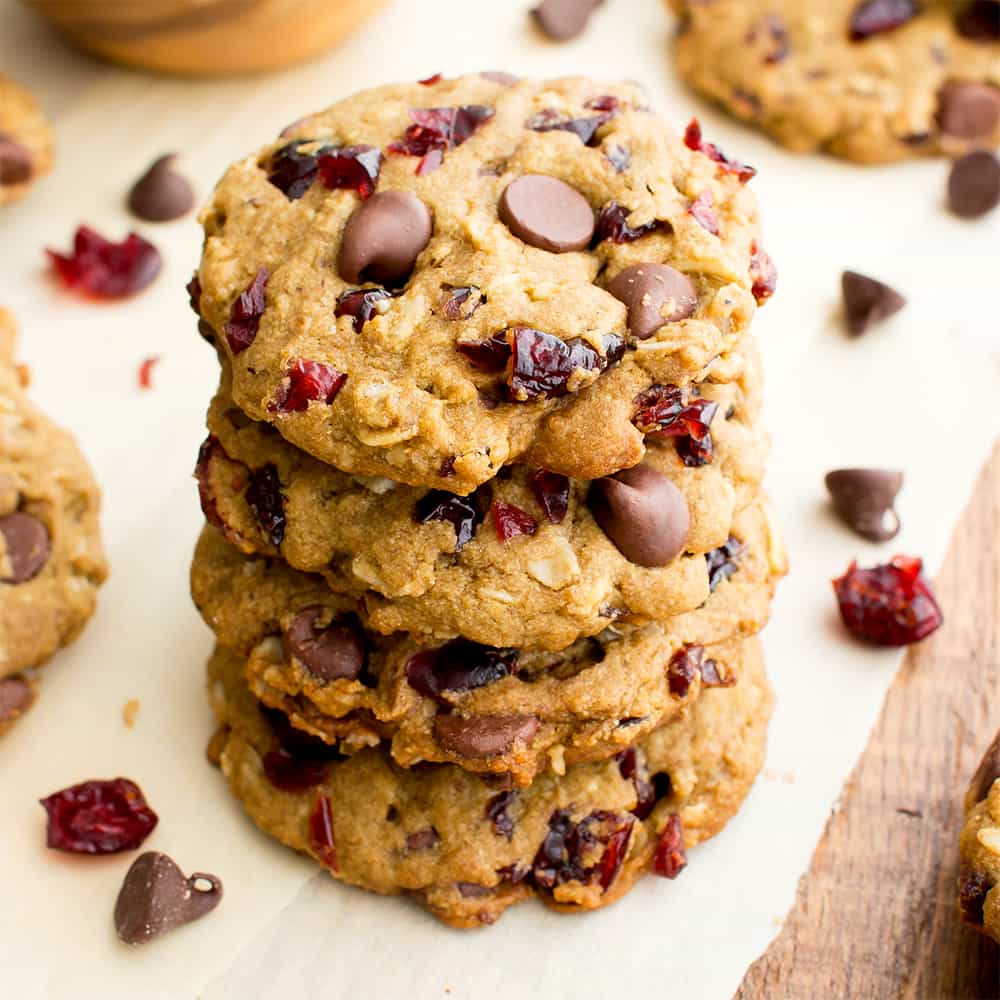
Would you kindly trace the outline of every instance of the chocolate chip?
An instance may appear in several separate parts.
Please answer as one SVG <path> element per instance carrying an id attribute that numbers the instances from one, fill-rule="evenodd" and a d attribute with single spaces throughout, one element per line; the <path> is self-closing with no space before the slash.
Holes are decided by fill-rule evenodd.
<path id="1" fill-rule="evenodd" d="M 896 497 L 903 483 L 903 474 L 899 471 L 869 468 L 848 468 L 830 471 L 824 479 L 837 512 L 846 524 L 861 536 L 875 542 L 887 541 L 896 536 L 900 529 L 900 520 L 893 506 Z"/>
<path id="2" fill-rule="evenodd" d="M 173 169 L 176 154 L 167 154 L 155 160 L 146 172 L 133 186 L 128 197 L 128 205 L 131 212 L 139 218 L 151 222 L 171 221 L 186 215 L 193 208 L 195 200 L 193 189 L 187 179 Z"/>
<path id="3" fill-rule="evenodd" d="M 561 253 L 585 249 L 593 237 L 595 225 L 594 213 L 590 205 L 579 191 L 562 181 L 545 175 L 527 174 L 513 181 L 504 192 L 499 203 L 499 216 L 512 233 L 529 245 L 555 253 Z"/>
<path id="4" fill-rule="evenodd" d="M 956 27 L 962 36 L 971 40 L 985 42 L 1000 41 L 1000 4 L 995 0 L 971 0 L 955 18 Z"/>
<path id="5" fill-rule="evenodd" d="M 6 555 L 0 555 L 0 582 L 18 584 L 30 581 L 41 571 L 50 556 L 51 544 L 47 528 L 37 517 L 21 512 L 16 512 L 0 518 L 0 533 L 3 537 L 6 548 Z"/>
<path id="6" fill-rule="evenodd" d="M 466 718 L 456 715 L 436 715 L 434 722 L 434 735 L 441 747 L 456 754 L 475 759 L 495 756 L 509 751 L 518 740 L 530 745 L 539 727 L 538 719 L 528 715 L 485 715 Z"/>
<path id="7" fill-rule="evenodd" d="M 317 627 L 317 621 L 324 613 L 323 607 L 311 606 L 299 612 L 284 633 L 284 642 L 286 651 L 300 661 L 313 675 L 326 681 L 345 679 L 356 680 L 361 673 L 365 656 L 364 640 L 356 628 L 340 623 L 333 623 L 325 627 Z"/>
<path id="8" fill-rule="evenodd" d="M 677 270 L 667 265 L 651 263 L 629 266 L 622 271 L 607 285 L 607 291 L 627 306 L 629 331 L 636 340 L 646 340 L 665 324 L 688 318 L 697 306 L 697 291 L 689 278 Z"/>
<path id="9" fill-rule="evenodd" d="M 593 12 L 604 0 L 542 0 L 538 7 L 532 10 L 531 14 L 542 31 L 552 40 L 565 41 L 579 36 L 584 30 Z"/>
<path id="10" fill-rule="evenodd" d="M 994 783 L 1000 776 L 1000 732 L 998 732 L 993 741 L 985 753 L 970 783 L 969 790 L 969 796 L 976 804 L 986 799 Z"/>
<path id="11" fill-rule="evenodd" d="M 12 724 L 24 714 L 31 706 L 35 699 L 35 690 L 31 683 L 21 676 L 15 675 L 0 678 L 0 727 Z"/>
<path id="12" fill-rule="evenodd" d="M 433 229 L 432 213 L 417 196 L 407 191 L 389 190 L 374 194 L 359 205 L 346 224 L 338 257 L 338 271 L 343 279 L 353 284 L 369 281 L 388 286 L 397 286 L 405 282 L 412 271 L 417 258 L 430 241 Z"/>
<path id="13" fill-rule="evenodd" d="M 650 466 L 640 465 L 606 478 L 595 480 L 588 491 L 587 504 L 599 526 L 629 561 L 644 567 L 664 566 L 683 552 L 690 530 L 690 515 L 685 497 L 670 479 Z"/>
<path id="14" fill-rule="evenodd" d="M 962 218 L 974 218 L 984 215 L 1000 204 L 1000 160 L 991 152 L 983 150 L 970 153 L 955 161 L 952 166 L 948 181 L 948 200 L 951 211 Z"/>
<path id="15" fill-rule="evenodd" d="M 884 320 L 902 309 L 906 303 L 906 299 L 898 292 L 882 282 L 859 273 L 851 271 L 845 271 L 842 276 L 842 292 L 844 301 L 847 327 L 851 335 L 858 336 L 867 331 L 871 326 Z"/>
<path id="16" fill-rule="evenodd" d="M 158 852 L 146 852 L 136 859 L 126 875 L 115 906 L 114 920 L 119 939 L 128 944 L 144 943 L 175 928 L 198 919 L 214 909 L 222 899 L 222 882 L 214 875 L 195 873 L 187 879 L 172 859 Z M 198 887 L 206 882 L 209 887 Z"/>
<path id="17" fill-rule="evenodd" d="M 431 849 L 439 843 L 440 838 L 438 832 L 432 827 L 428 827 L 408 835 L 405 844 L 405 850 L 408 852 L 414 852 Z"/>
<path id="18" fill-rule="evenodd" d="M 8 135 L 0 132 L 0 187 L 20 184 L 29 180 L 32 176 L 34 159 L 31 151 Z"/>
<path id="19" fill-rule="evenodd" d="M 968 140 L 990 139 L 1000 123 L 1000 88 L 988 84 L 966 81 L 951 81 L 943 86 L 939 94 L 937 120 L 942 131 L 952 137 Z"/>

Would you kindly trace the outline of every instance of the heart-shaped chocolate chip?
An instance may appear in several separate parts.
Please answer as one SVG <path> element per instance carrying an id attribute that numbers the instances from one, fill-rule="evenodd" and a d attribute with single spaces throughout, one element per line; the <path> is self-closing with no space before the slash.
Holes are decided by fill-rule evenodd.
<path id="1" fill-rule="evenodd" d="M 872 326 L 890 317 L 905 306 L 906 300 L 899 292 L 882 282 L 857 272 L 845 271 L 842 276 L 842 290 L 847 328 L 851 335 L 858 336 L 864 333 Z"/>
<path id="2" fill-rule="evenodd" d="M 15 584 L 25 583 L 37 576 L 47 562 L 51 551 L 51 544 L 47 528 L 38 518 L 23 512 L 16 512 L 0 518 L 0 533 L 4 540 L 6 552 L 0 554 L 0 582 Z"/>
<path id="3" fill-rule="evenodd" d="M 666 324 L 688 318 L 697 307 L 697 291 L 691 280 L 681 272 L 667 265 L 651 263 L 630 266 L 621 271 L 607 286 L 607 291 L 624 304 L 628 311 L 628 324 L 631 335 L 638 340 L 646 340 Z"/>
<path id="4" fill-rule="evenodd" d="M 318 606 L 312 606 L 299 611 L 283 635 L 286 651 L 300 661 L 313 675 L 327 681 L 342 679 L 356 680 L 362 671 L 365 657 L 364 639 L 358 630 L 344 623 L 334 622 L 325 627 L 318 627 L 317 622 L 324 613 L 324 609 Z"/>
<path id="5" fill-rule="evenodd" d="M 981 150 L 967 154 L 955 161 L 950 172 L 948 182 L 948 202 L 953 213 L 964 218 L 975 218 L 983 215 L 997 207 L 1000 202 L 1000 161 L 991 151 Z"/>
<path id="6" fill-rule="evenodd" d="M 583 250 L 590 244 L 595 228 L 595 216 L 590 204 L 579 191 L 557 178 L 538 174 L 529 174 L 517 178 L 505 190 L 499 203 L 499 216 L 511 233 L 531 246 L 554 253 L 561 253 Z"/>
<path id="7" fill-rule="evenodd" d="M 441 714 L 434 718 L 434 735 L 441 747 L 454 753 L 477 759 L 490 757 L 508 752 L 518 740 L 529 745 L 540 727 L 538 720 L 531 715 L 484 715 L 465 718 L 457 715 Z"/>
<path id="8" fill-rule="evenodd" d="M 837 512 L 846 524 L 864 538 L 877 542 L 884 542 L 896 536 L 900 529 L 900 520 L 893 506 L 896 497 L 903 484 L 903 473 L 898 471 L 872 468 L 848 468 L 830 471 L 824 479 Z"/>
<path id="9" fill-rule="evenodd" d="M 629 561 L 644 567 L 664 566 L 683 552 L 690 532 L 690 515 L 685 497 L 669 478 L 651 467 L 641 465 L 592 482 L 586 501 L 598 525 Z"/>
<path id="10" fill-rule="evenodd" d="M 417 196 L 407 191 L 387 190 L 375 194 L 360 204 L 348 220 L 343 233 L 337 267 L 342 278 L 353 284 L 369 281 L 385 286 L 396 287 L 404 283 L 411 273 L 418 257 L 430 241 L 433 230 L 433 220 L 430 210 Z"/>
<path id="11" fill-rule="evenodd" d="M 126 875 L 115 906 L 114 921 L 119 938 L 126 944 L 144 943 L 173 929 L 198 919 L 214 909 L 221 901 L 223 890 L 221 881 L 214 875 L 198 873 L 185 877 L 172 858 L 158 852 L 146 852 L 136 859 Z"/>
<path id="12" fill-rule="evenodd" d="M 191 185 L 183 176 L 173 169 L 176 154 L 168 154 L 158 158 L 132 188 L 128 198 L 128 206 L 132 213 L 144 221 L 159 222 L 175 220 L 187 214 L 194 207 L 195 197 Z"/>

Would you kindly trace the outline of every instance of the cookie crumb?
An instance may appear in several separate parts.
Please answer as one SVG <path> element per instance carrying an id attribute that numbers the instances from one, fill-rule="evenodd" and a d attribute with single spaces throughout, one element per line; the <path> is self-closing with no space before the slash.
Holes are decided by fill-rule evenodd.
<path id="1" fill-rule="evenodd" d="M 134 728 L 140 707 L 140 700 L 132 698 L 128 700 L 124 705 L 122 711 L 122 717 L 126 727 L 130 729 Z"/>

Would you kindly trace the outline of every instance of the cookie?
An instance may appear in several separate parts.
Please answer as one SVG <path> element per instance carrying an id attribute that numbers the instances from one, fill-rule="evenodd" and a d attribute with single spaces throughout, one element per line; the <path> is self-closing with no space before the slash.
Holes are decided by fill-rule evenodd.
<path id="1" fill-rule="evenodd" d="M 706 691 L 688 714 L 645 738 L 617 758 L 570 767 L 564 775 L 543 774 L 527 789 L 509 790 L 455 766 L 440 765 L 404 771 L 380 749 L 366 749 L 344 760 L 326 760 L 312 747 L 281 742 L 283 727 L 272 725 L 244 683 L 241 657 L 218 646 L 209 665 L 210 697 L 221 728 L 212 745 L 232 792 L 262 831 L 318 860 L 336 879 L 383 894 L 409 894 L 450 925 L 471 928 L 494 922 L 508 906 L 534 896 L 565 912 L 587 911 L 616 901 L 647 871 L 675 878 L 685 863 L 685 850 L 717 834 L 740 807 L 762 765 L 772 699 L 758 642 L 749 640 L 740 651 L 736 687 Z"/>
<path id="2" fill-rule="evenodd" d="M 668 0 L 680 17 L 674 48 L 676 71 L 694 88 L 740 118 L 752 122 L 796 152 L 821 150 L 864 163 L 879 163 L 932 154 L 956 155 L 1000 142 L 1000 12 L 991 0 L 884 3 L 880 0 L 828 0 L 821 4 L 787 0 Z"/>
<path id="3" fill-rule="evenodd" d="M 1000 943 L 1000 892 L 996 888 L 1000 880 L 1000 778 L 1000 732 L 987 750 L 969 786 L 965 800 L 965 821 L 959 840 L 961 865 L 958 883 L 958 901 L 960 917 L 967 923 Z"/>
<path id="4" fill-rule="evenodd" d="M 8 77 L 0 74 L 0 205 L 17 200 L 25 195 L 35 180 L 51 169 L 54 151 L 54 140 L 49 126 L 34 99 L 28 92 Z"/>
<path id="5" fill-rule="evenodd" d="M 202 331 L 212 336 L 232 371 L 232 399 L 253 420 L 269 422 L 299 448 L 342 471 L 467 495 L 515 460 L 585 481 L 606 476 L 642 460 L 645 436 L 633 421 L 636 398 L 656 385 L 683 385 L 710 377 L 724 382 L 729 353 L 749 326 L 757 304 L 773 291 L 774 269 L 759 243 L 756 200 L 745 185 L 754 172 L 705 141 L 682 141 L 648 110 L 636 86 L 599 84 L 582 78 L 517 82 L 487 74 L 369 90 L 292 125 L 279 140 L 229 169 L 200 215 L 206 233 L 201 264 L 191 288 Z"/>
<path id="6" fill-rule="evenodd" d="M 672 518 L 666 505 L 624 505 L 617 482 L 580 483 L 546 471 L 513 465 L 469 498 L 338 472 L 285 442 L 267 423 L 248 421 L 223 386 L 209 411 L 210 436 L 198 464 L 200 495 L 206 518 L 243 552 L 279 556 L 297 569 L 322 574 L 332 590 L 364 599 L 370 626 L 381 632 L 404 631 L 463 636 L 488 645 L 562 649 L 580 637 L 601 633 L 611 619 L 644 622 L 687 612 L 703 604 L 710 592 L 707 554 L 727 544 L 736 515 L 757 495 L 769 441 L 757 424 L 760 396 L 760 365 L 754 353 L 738 381 L 665 396 L 643 410 L 651 424 L 681 435 L 649 444 L 642 468 L 655 471 L 624 499 L 667 491 L 679 507 Z"/>
<path id="7" fill-rule="evenodd" d="M 367 630 L 364 606 L 330 592 L 321 579 L 295 572 L 278 561 L 244 557 L 208 528 L 200 540 L 191 571 L 194 602 L 220 642 L 246 656 L 246 674 L 256 695 L 270 706 L 282 709 L 297 727 L 347 752 L 389 740 L 393 757 L 405 767 L 425 761 L 452 762 L 474 771 L 508 774 L 518 783 L 527 783 L 538 771 L 611 755 L 680 713 L 709 683 L 729 684 L 728 651 L 710 648 L 756 632 L 766 623 L 775 580 L 784 569 L 782 547 L 760 503 L 741 514 L 734 528 L 740 543 L 727 566 L 718 568 L 715 591 L 701 609 L 665 622 L 641 627 L 609 625 L 599 636 L 581 640 L 558 652 L 483 646 L 461 638 L 445 643 L 429 637 L 400 634 L 382 638 Z"/>
<path id="8" fill-rule="evenodd" d="M 11 315 L 0 309 L 0 729 L 20 716 L 34 700 L 34 682 L 20 673 L 40 665 L 75 638 L 95 610 L 97 590 L 107 575 L 99 528 L 100 495 L 91 472 L 72 437 L 41 414 L 26 397 L 23 384 L 25 374 L 13 361 L 14 325 Z"/>

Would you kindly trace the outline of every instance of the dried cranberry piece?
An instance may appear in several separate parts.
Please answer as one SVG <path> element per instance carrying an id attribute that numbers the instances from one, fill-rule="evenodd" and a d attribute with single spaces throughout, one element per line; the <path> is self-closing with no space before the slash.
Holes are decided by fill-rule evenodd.
<path id="1" fill-rule="evenodd" d="M 486 303 L 486 297 L 477 286 L 470 286 L 454 287 L 448 286 L 444 289 L 447 293 L 444 305 L 444 315 L 446 319 L 453 321 L 470 319 L 482 304 Z"/>
<path id="2" fill-rule="evenodd" d="M 326 364 L 308 360 L 300 359 L 290 365 L 286 373 L 286 380 L 279 389 L 275 399 L 268 407 L 270 412 L 282 413 L 306 411 L 310 402 L 319 402 L 326 405 L 331 405 L 347 379 L 347 375 Z"/>
<path id="3" fill-rule="evenodd" d="M 714 448 L 710 428 L 718 409 L 717 402 L 691 397 L 690 391 L 674 385 L 656 384 L 635 398 L 636 410 L 631 422 L 643 433 L 654 438 L 674 438 L 676 451 L 687 467 L 698 467 L 712 462 Z"/>
<path id="4" fill-rule="evenodd" d="M 622 103 L 619 98 L 613 95 L 603 95 L 589 100 L 584 105 L 587 109 L 604 112 L 612 116 L 617 115 L 621 108 Z"/>
<path id="5" fill-rule="evenodd" d="M 477 105 L 467 105 L 458 107 L 410 109 L 409 115 L 413 124 L 408 127 L 402 139 L 389 145 L 388 149 L 391 153 L 422 157 L 416 171 L 419 176 L 430 173 L 440 165 L 445 150 L 461 145 L 483 124 L 491 119 L 495 113 L 494 108 Z"/>
<path id="6" fill-rule="evenodd" d="M 207 522 L 220 531 L 225 531 L 225 524 L 218 510 L 218 506 L 211 480 L 211 473 L 213 461 L 217 453 L 221 453 L 224 457 L 228 458 L 221 444 L 214 435 L 209 435 L 200 447 L 194 473 L 198 486 L 200 504 Z"/>
<path id="7" fill-rule="evenodd" d="M 129 779 L 117 778 L 109 780 L 91 780 L 66 788 L 40 800 L 48 815 L 46 844 L 50 848 L 73 853 L 108 854 L 138 848 L 157 825 L 158 817 L 148 805 L 139 787 Z"/>
<path id="8" fill-rule="evenodd" d="M 778 276 L 777 271 L 772 259 L 768 253 L 758 246 L 757 241 L 752 241 L 751 246 L 750 276 L 752 280 L 752 293 L 757 303 L 761 304 L 772 296 L 776 289 Z"/>
<path id="9" fill-rule="evenodd" d="M 297 757 L 282 748 L 263 755 L 262 764 L 265 774 L 272 785 L 281 790 L 291 792 L 298 792 L 320 785 L 326 778 L 329 764 L 325 761 Z"/>
<path id="10" fill-rule="evenodd" d="M 514 327 L 507 331 L 512 354 L 508 385 L 512 398 L 521 401 L 541 397 L 553 397 L 567 394 L 569 378 L 577 371 L 602 371 L 616 363 L 624 355 L 625 341 L 616 335 L 605 336 L 605 353 L 603 357 L 588 343 L 580 339 L 565 341 L 555 336 L 527 327 Z"/>
<path id="11" fill-rule="evenodd" d="M 570 481 L 566 476 L 543 469 L 535 472 L 529 479 L 529 484 L 548 521 L 553 524 L 559 524 L 563 522 L 568 511 L 570 491 Z"/>
<path id="12" fill-rule="evenodd" d="M 595 234 L 593 242 L 595 246 L 607 239 L 616 244 L 624 244 L 634 242 L 642 237 L 659 230 L 669 230 L 669 224 L 660 220 L 654 220 L 634 228 L 626 222 L 631 211 L 616 201 L 612 200 L 605 204 L 599 212 L 595 227 Z"/>
<path id="13" fill-rule="evenodd" d="M 270 276 L 270 271 L 261 267 L 249 287 L 237 297 L 231 308 L 229 321 L 225 324 L 224 331 L 228 344 L 235 355 L 247 349 L 253 342 L 256 336 L 266 307 L 265 292 Z"/>
<path id="14" fill-rule="evenodd" d="M 995 0 L 972 0 L 955 16 L 955 21 L 958 32 L 964 37 L 976 41 L 1000 41 L 1000 4 Z"/>
<path id="15" fill-rule="evenodd" d="M 603 810 L 593 811 L 578 822 L 573 822 L 570 809 L 558 809 L 550 816 L 548 832 L 533 861 L 532 876 L 536 886 L 548 889 L 570 882 L 586 884 L 597 883 L 606 890 L 618 873 L 624 860 L 635 818 Z"/>
<path id="16" fill-rule="evenodd" d="M 458 552 L 471 541 L 485 517 L 491 497 L 491 489 L 487 485 L 480 488 L 470 496 L 461 496 L 442 490 L 433 490 L 424 495 L 415 505 L 415 520 L 420 523 L 443 521 L 449 523 L 454 527 L 456 535 L 455 551 Z"/>
<path id="17" fill-rule="evenodd" d="M 335 746 L 327 744 L 318 738 L 295 727 L 284 712 L 261 705 L 259 709 L 277 738 L 281 748 L 293 757 L 314 762 L 327 762 L 343 760 L 343 756 Z"/>
<path id="18" fill-rule="evenodd" d="M 499 793 L 489 799 L 486 806 L 485 816 L 492 824 L 495 834 L 505 837 L 508 841 L 512 841 L 514 830 L 514 822 L 507 811 L 517 797 L 517 793 L 511 789 Z"/>
<path id="19" fill-rule="evenodd" d="M 617 756 L 621 776 L 626 780 L 631 781 L 635 789 L 636 797 L 636 804 L 631 811 L 639 820 L 645 820 L 650 815 L 657 801 L 657 796 L 654 784 L 646 780 L 641 774 L 637 750 L 633 747 L 629 747 Z"/>
<path id="20" fill-rule="evenodd" d="M 707 688 L 716 687 L 730 687 L 736 684 L 736 677 L 731 675 L 724 678 L 720 673 L 718 668 L 718 664 L 716 660 L 710 658 L 703 659 L 700 668 L 702 680 L 702 686 Z"/>
<path id="21" fill-rule="evenodd" d="M 152 375 L 153 369 L 161 360 L 160 356 L 150 356 L 142 361 L 139 367 L 138 374 L 138 383 L 140 388 L 144 390 L 148 390 L 153 388 Z"/>
<path id="22" fill-rule="evenodd" d="M 919 13 L 919 7 L 915 0 L 861 0 L 854 9 L 851 15 L 849 25 L 850 38 L 854 41 L 859 41 L 897 28 L 906 23 Z"/>
<path id="23" fill-rule="evenodd" d="M 291 142 L 275 151 L 267 165 L 268 181 L 284 193 L 290 201 L 298 200 L 310 189 L 318 174 L 318 156 L 331 147 L 323 146 L 310 152 L 300 152 L 304 146 L 316 146 L 315 140 L 304 139 Z"/>
<path id="24" fill-rule="evenodd" d="M 703 647 L 699 645 L 693 645 L 684 647 L 674 653 L 668 665 L 667 672 L 670 693 L 676 697 L 683 698 L 688 694 L 690 686 L 701 671 L 704 651 Z"/>
<path id="25" fill-rule="evenodd" d="M 136 233 L 131 233 L 119 244 L 106 239 L 90 227 L 81 224 L 76 231 L 72 253 L 66 255 L 47 248 L 46 252 L 65 287 L 83 292 L 97 298 L 110 299 L 123 298 L 138 292 L 150 284 L 162 269 L 162 258 L 157 248 Z"/>
<path id="26" fill-rule="evenodd" d="M 442 73 L 438 72 L 426 78 L 419 80 L 418 83 L 425 86 L 433 86 L 443 79 Z"/>
<path id="27" fill-rule="evenodd" d="M 508 542 L 517 537 L 535 535 L 538 526 L 536 520 L 524 510 L 512 504 L 497 500 L 492 507 L 492 512 L 496 533 L 499 540 L 504 543 Z"/>
<path id="28" fill-rule="evenodd" d="M 756 169 L 735 159 L 730 159 L 718 146 L 703 139 L 701 126 L 697 118 L 692 118 L 687 127 L 684 134 L 684 143 L 690 149 L 702 153 L 718 164 L 723 171 L 735 174 L 741 184 L 745 184 L 757 174 Z"/>
<path id="29" fill-rule="evenodd" d="M 410 658 L 405 669 L 409 685 L 425 696 L 441 701 L 443 692 L 460 693 L 485 686 L 517 673 L 519 653 L 515 649 L 484 646 L 463 638 L 457 638 L 439 648 L 421 651 Z"/>
<path id="30" fill-rule="evenodd" d="M 714 591 L 721 582 L 734 574 L 739 567 L 739 559 L 745 549 L 744 544 L 738 539 L 731 535 L 724 544 L 709 552 L 705 556 L 708 570 L 710 593 Z"/>
<path id="31" fill-rule="evenodd" d="M 310 837 L 312 849 L 318 856 L 322 863 L 334 871 L 338 871 L 338 864 L 331 806 L 329 799 L 323 793 L 318 793 L 313 810 L 310 815 L 309 820 Z"/>
<path id="32" fill-rule="evenodd" d="M 525 122 L 525 128 L 536 132 L 563 131 L 574 133 L 586 147 L 597 147 L 596 135 L 599 129 L 617 114 L 617 102 L 615 108 L 598 108 L 588 104 L 594 110 L 601 110 L 601 114 L 589 117 L 572 118 L 552 108 L 544 108 Z"/>
<path id="33" fill-rule="evenodd" d="M 334 313 L 336 317 L 349 316 L 353 318 L 353 325 L 355 332 L 360 332 L 365 323 L 374 315 L 382 312 L 384 307 L 380 307 L 380 303 L 392 298 L 392 294 L 384 288 L 353 289 L 343 292 L 338 298 Z"/>
<path id="34" fill-rule="evenodd" d="M 654 856 L 653 869 L 656 875 L 674 880 L 687 865 L 686 851 L 684 844 L 682 824 L 679 814 L 672 814 L 660 836 Z"/>
<path id="35" fill-rule="evenodd" d="M 710 190 L 706 189 L 689 205 L 688 212 L 705 229 L 714 235 L 720 235 L 720 224 L 717 216 L 713 208 L 714 201 Z"/>
<path id="36" fill-rule="evenodd" d="M 498 332 L 483 342 L 459 342 L 456 349 L 467 358 L 476 368 L 490 372 L 501 372 L 506 367 L 511 353 L 507 330 Z"/>
<path id="37" fill-rule="evenodd" d="M 196 271 L 185 287 L 189 297 L 189 303 L 190 307 L 195 314 L 200 317 L 200 302 L 202 294 L 202 288 L 198 272 Z"/>
<path id="38" fill-rule="evenodd" d="M 251 472 L 244 496 L 258 523 L 273 545 L 280 547 L 283 541 L 286 527 L 286 518 L 284 510 L 284 496 L 281 490 L 281 483 L 276 467 L 271 463 Z"/>
<path id="39" fill-rule="evenodd" d="M 965 922 L 973 926 L 981 927 L 984 922 L 984 916 L 983 909 L 986 897 L 992 886 L 985 872 L 974 869 L 967 864 L 962 863 L 958 880 L 959 896 L 959 906 L 962 917 Z"/>
<path id="40" fill-rule="evenodd" d="M 367 145 L 354 145 L 352 146 L 322 150 L 318 156 L 317 165 L 320 178 L 325 187 L 332 190 L 339 189 L 353 190 L 359 194 L 362 199 L 367 199 L 374 192 L 378 182 L 382 160 L 382 153 L 374 147 Z"/>
<path id="41" fill-rule="evenodd" d="M 943 622 L 943 617 L 929 584 L 922 572 L 922 561 L 918 558 L 897 555 L 887 564 L 861 570 L 854 561 L 844 575 L 833 582 L 843 622 L 852 634 L 872 644 L 888 646 L 906 645 L 924 638 L 936 630 Z"/>

